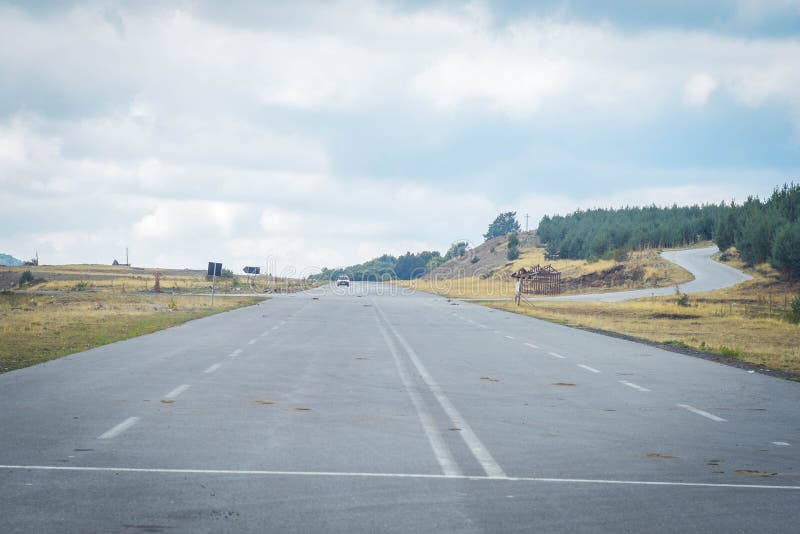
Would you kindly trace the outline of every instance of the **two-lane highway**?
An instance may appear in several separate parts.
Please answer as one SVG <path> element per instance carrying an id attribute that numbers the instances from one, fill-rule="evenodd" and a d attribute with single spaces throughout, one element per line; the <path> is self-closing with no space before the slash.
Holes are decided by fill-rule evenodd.
<path id="1" fill-rule="evenodd" d="M 798 384 L 512 314 L 388 286 L 355 283 L 350 289 L 329 287 L 275 299 L 253 306 L 0 376 L 0 504 L 0 532 L 601 532 L 787 532 L 800 520 L 800 428 Z"/>

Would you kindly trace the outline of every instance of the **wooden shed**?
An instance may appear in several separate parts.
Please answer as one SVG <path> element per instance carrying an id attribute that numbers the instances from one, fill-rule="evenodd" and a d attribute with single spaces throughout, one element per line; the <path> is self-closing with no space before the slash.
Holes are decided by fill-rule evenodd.
<path id="1" fill-rule="evenodd" d="M 556 295 L 561 293 L 561 273 L 549 265 L 543 267 L 539 265 L 535 265 L 529 269 L 522 268 L 511 276 L 519 281 L 520 285 L 520 293 L 525 294 Z"/>

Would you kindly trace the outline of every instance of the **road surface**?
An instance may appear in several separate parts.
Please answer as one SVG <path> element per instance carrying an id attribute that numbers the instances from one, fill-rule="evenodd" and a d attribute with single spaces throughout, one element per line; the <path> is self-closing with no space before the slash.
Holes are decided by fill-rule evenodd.
<path id="1" fill-rule="evenodd" d="M 459 532 L 794 532 L 800 519 L 800 384 L 491 309 L 391 287 L 357 283 L 347 290 L 330 287 L 288 296 L 0 376 L 0 533 L 137 532 Z"/>

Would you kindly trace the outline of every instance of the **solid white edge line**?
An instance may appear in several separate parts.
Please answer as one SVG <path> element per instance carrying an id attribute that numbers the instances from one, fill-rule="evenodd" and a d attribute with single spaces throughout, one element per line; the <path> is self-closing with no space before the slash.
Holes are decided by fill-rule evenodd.
<path id="1" fill-rule="evenodd" d="M 548 352 L 548 354 L 554 357 L 561 359 L 565 359 L 565 357 L 557 353 L 553 352 Z"/>
<path id="2" fill-rule="evenodd" d="M 218 370 L 222 365 L 221 363 L 216 363 L 204 370 L 204 373 L 210 374 Z"/>
<path id="3" fill-rule="evenodd" d="M 129 417 L 129 418 L 120 423 L 104 433 L 99 436 L 98 439 L 111 439 L 115 437 L 131 427 L 137 423 L 140 419 L 140 417 Z"/>
<path id="4" fill-rule="evenodd" d="M 650 392 L 651 390 L 647 388 L 640 386 L 637 384 L 624 380 L 619 380 L 620 383 L 634 389 L 644 392 Z"/>
<path id="5" fill-rule="evenodd" d="M 540 348 L 536 345 L 531 343 L 528 343 L 527 342 L 523 344 L 533 349 L 537 349 Z"/>
<path id="6" fill-rule="evenodd" d="M 177 387 L 168 393 L 164 398 L 167 399 L 175 399 L 191 387 L 189 384 L 184 384 Z"/>
<path id="7" fill-rule="evenodd" d="M 593 373 L 602 373 L 599 370 L 594 368 L 587 365 L 581 364 L 577 364 L 578 366 L 579 367 L 584 369 Z"/>
<path id="8" fill-rule="evenodd" d="M 738 484 L 689 482 L 651 481 L 594 479 L 526 477 L 512 477 L 508 476 L 498 477 L 403 473 L 338 472 L 314 471 L 241 470 L 215 469 L 180 469 L 158 468 L 106 467 L 20 465 L 0 465 L 0 469 L 16 470 L 82 472 L 105 472 L 155 474 L 235 475 L 244 476 L 287 476 L 310 477 L 393 478 L 457 480 L 496 482 L 526 482 L 582 484 L 627 485 L 679 487 L 792 490 L 799 491 L 800 486 L 788 485 Z"/>
<path id="9" fill-rule="evenodd" d="M 686 404 L 677 404 L 677 406 L 696 414 L 717 422 L 726 422 L 727 420 L 721 417 L 715 415 L 703 410 L 698 409 L 690 405 Z"/>
<path id="10" fill-rule="evenodd" d="M 385 328 L 381 323 L 380 318 L 376 310 L 375 317 L 379 329 L 392 356 L 403 386 L 410 399 L 417 413 L 418 418 L 438 463 L 445 476 L 460 476 L 462 472 L 445 441 L 438 431 L 434 419 L 427 410 L 421 397 L 412 384 L 395 345 Z"/>
<path id="11" fill-rule="evenodd" d="M 453 426 L 461 429 L 459 434 L 485 472 L 488 477 L 506 477 L 505 473 L 486 447 L 461 415 L 423 364 L 414 350 L 386 317 L 386 316 L 373 300 L 373 305 L 379 315 L 403 347 L 409 358 L 427 386 L 451 421 Z"/>

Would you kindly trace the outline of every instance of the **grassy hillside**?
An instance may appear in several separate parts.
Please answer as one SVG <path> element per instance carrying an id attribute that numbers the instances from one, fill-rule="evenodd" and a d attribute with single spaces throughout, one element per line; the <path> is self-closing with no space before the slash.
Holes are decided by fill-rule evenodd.
<path id="1" fill-rule="evenodd" d="M 523 267 L 528 268 L 534 265 L 551 265 L 562 273 L 562 286 L 565 294 L 573 294 L 666 286 L 689 281 L 693 278 L 687 271 L 662 258 L 657 250 L 649 249 L 632 252 L 622 261 L 607 260 L 591 261 L 570 259 L 550 261 L 545 259 L 545 249 L 539 245 L 533 232 L 520 234 L 520 257 L 512 261 L 507 260 L 508 240 L 507 236 L 495 238 L 469 250 L 465 256 L 450 260 L 419 280 L 398 283 L 405 286 L 450 297 L 473 298 L 512 297 L 514 292 L 514 280 L 510 275 Z"/>

